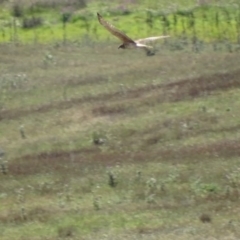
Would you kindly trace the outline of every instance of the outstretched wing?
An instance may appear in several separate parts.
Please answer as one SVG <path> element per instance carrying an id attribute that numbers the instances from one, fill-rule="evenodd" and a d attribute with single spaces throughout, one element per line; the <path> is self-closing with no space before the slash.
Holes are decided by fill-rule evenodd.
<path id="1" fill-rule="evenodd" d="M 109 32 L 118 38 L 124 43 L 135 43 L 132 39 L 122 32 L 115 27 L 111 24 L 109 23 L 105 20 L 103 18 L 99 13 L 97 13 L 98 19 L 100 24 L 104 26 Z"/>
<path id="2" fill-rule="evenodd" d="M 156 40 L 171 37 L 169 36 L 154 36 L 156 37 L 152 37 L 141 39 L 135 40 L 136 43 L 144 44 L 148 42 L 151 42 Z"/>

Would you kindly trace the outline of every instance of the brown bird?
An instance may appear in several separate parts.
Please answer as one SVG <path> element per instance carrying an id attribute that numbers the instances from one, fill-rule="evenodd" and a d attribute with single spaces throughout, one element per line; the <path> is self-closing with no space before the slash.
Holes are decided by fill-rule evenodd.
<path id="1" fill-rule="evenodd" d="M 148 56 L 149 55 L 154 55 L 154 54 L 151 50 L 154 48 L 151 46 L 146 45 L 147 42 L 156 41 L 154 40 L 170 37 L 168 36 L 158 36 L 146 38 L 142 39 L 134 40 L 127 36 L 126 34 L 119 30 L 114 26 L 105 20 L 104 19 L 99 13 L 97 13 L 98 19 L 101 25 L 102 25 L 112 34 L 118 38 L 123 42 L 118 48 L 126 49 L 137 48 L 141 48 L 145 50 Z"/>

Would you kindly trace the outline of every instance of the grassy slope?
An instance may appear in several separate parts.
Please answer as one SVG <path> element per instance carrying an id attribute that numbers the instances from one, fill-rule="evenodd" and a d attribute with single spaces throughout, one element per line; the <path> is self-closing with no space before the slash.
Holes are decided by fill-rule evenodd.
<path id="1" fill-rule="evenodd" d="M 0 217 L 2 223 L 1 239 L 55 239 L 72 235 L 74 240 L 84 236 L 92 239 L 97 234 L 99 238 L 120 239 L 147 238 L 160 239 L 195 239 L 211 237 L 226 239 L 230 236 L 239 238 L 238 203 L 239 169 L 239 91 L 240 82 L 239 53 L 205 52 L 198 54 L 163 51 L 152 58 L 146 58 L 142 52 L 128 52 L 118 51 L 115 45 L 107 46 L 96 46 L 94 48 L 69 46 L 57 49 L 52 48 L 14 47 L 1 49 L 5 54 L 1 55 L 2 74 L 7 80 L 1 95 L 0 143 L 7 153 L 9 173 L 1 176 L 1 212 Z M 108 171 L 112 171 L 118 182 L 116 188 L 111 188 L 108 183 Z M 95 146 L 92 142 L 93 135 L 107 139 L 103 146 Z M 211 225 L 201 223 L 199 216 L 204 213 L 210 214 L 212 221 Z M 26 139 L 21 139 L 19 128 L 23 124 Z M 46 61 L 46 53 L 51 54 L 54 59 Z"/>
<path id="2" fill-rule="evenodd" d="M 1 162 L 1 167 L 8 167 L 8 175 L 0 174 L 0 238 L 4 240 L 51 239 L 67 238 L 78 239 L 115 239 L 240 239 L 239 206 L 239 187 L 240 183 L 239 160 L 240 131 L 239 133 L 240 83 L 239 52 L 232 52 L 207 50 L 196 54 L 189 51 L 169 51 L 169 42 L 159 45 L 160 50 L 155 57 L 147 57 L 141 52 L 117 50 L 115 44 L 93 44 L 67 45 L 63 47 L 50 46 L 1 46 L 0 117 L 0 146 L 7 153 Z M 105 145 L 93 145 L 93 137 L 105 139 Z M 111 172 L 117 181 L 116 187 L 111 187 L 109 181 Z M 211 218 L 211 222 L 203 224 L 205 214 Z M 21 128 L 26 138 L 21 138 Z"/>

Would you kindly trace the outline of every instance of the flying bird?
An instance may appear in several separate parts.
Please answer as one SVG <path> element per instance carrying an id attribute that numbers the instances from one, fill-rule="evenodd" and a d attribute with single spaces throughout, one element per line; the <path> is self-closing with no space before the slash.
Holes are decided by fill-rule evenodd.
<path id="1" fill-rule="evenodd" d="M 145 44 L 148 42 L 155 41 L 155 40 L 170 37 L 168 36 L 158 36 L 146 38 L 142 39 L 134 40 L 127 36 L 126 34 L 119 30 L 114 26 L 110 23 L 105 20 L 104 19 L 99 13 L 97 13 L 98 19 L 100 24 L 104 26 L 110 33 L 118 38 L 122 41 L 122 43 L 118 48 L 124 49 L 139 48 L 140 48 L 145 50 L 147 55 L 149 56 L 154 54 L 152 51 L 153 47 Z"/>

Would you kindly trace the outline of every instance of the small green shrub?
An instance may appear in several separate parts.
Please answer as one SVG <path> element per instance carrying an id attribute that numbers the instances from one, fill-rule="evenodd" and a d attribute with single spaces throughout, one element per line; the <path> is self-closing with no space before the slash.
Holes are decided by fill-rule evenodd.
<path id="1" fill-rule="evenodd" d="M 59 227 L 58 230 L 58 235 L 60 238 L 73 237 L 75 236 L 73 235 L 75 235 L 77 231 L 76 232 L 76 227 L 74 226 L 65 226 L 63 227 Z"/>
<path id="2" fill-rule="evenodd" d="M 66 7 L 79 8 L 83 8 L 87 6 L 86 1 L 84 0 L 67 0 L 69 1 L 61 0 L 38 0 L 34 2 L 33 7 L 37 9 L 38 8 L 53 8 L 55 9 L 59 7 Z"/>
<path id="3" fill-rule="evenodd" d="M 29 29 L 37 27 L 42 25 L 43 23 L 43 21 L 41 17 L 29 17 L 31 18 L 25 17 L 23 20 L 22 24 L 22 28 L 27 29 Z"/>
<path id="4" fill-rule="evenodd" d="M 113 188 L 117 186 L 117 180 L 116 176 L 113 172 L 109 171 L 108 174 L 108 178 L 109 176 L 108 182 L 109 186 Z"/>
<path id="5" fill-rule="evenodd" d="M 22 4 L 19 2 L 14 2 L 12 6 L 11 12 L 13 17 L 22 17 L 24 14 L 24 10 Z"/>

